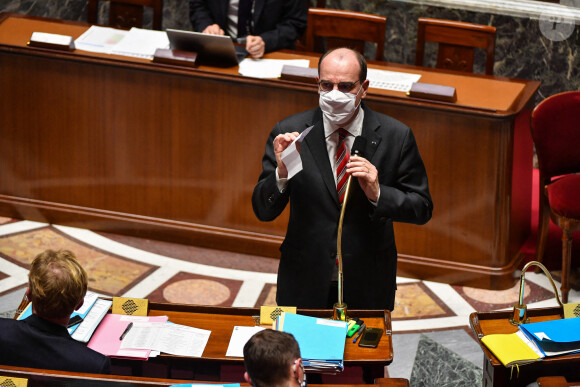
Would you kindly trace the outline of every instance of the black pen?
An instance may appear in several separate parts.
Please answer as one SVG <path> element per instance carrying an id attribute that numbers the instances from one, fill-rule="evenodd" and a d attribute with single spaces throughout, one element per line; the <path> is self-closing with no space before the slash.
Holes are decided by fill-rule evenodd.
<path id="1" fill-rule="evenodd" d="M 359 329 L 356 335 L 353 340 L 353 343 L 357 343 L 356 342 L 366 327 L 366 324 L 363 323 Z"/>
<path id="2" fill-rule="evenodd" d="M 123 340 L 124 338 L 131 328 L 132 328 L 133 324 L 134 323 L 130 322 L 120 337 L 119 341 L 120 340 Z"/>

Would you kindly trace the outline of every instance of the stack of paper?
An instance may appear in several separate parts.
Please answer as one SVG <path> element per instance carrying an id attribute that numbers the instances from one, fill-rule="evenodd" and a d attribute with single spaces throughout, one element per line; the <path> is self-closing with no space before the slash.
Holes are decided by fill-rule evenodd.
<path id="1" fill-rule="evenodd" d="M 580 352 L 580 318 L 570 318 L 568 319 L 560 319 L 520 325 L 517 332 L 509 334 L 493 334 L 487 335 L 482 338 L 482 342 L 505 366 L 522 365 L 549 357 L 573 353 Z"/>
<path id="2" fill-rule="evenodd" d="M 151 349 L 127 348 L 120 348 L 123 340 L 122 336 L 130 323 L 145 322 L 167 322 L 168 316 L 147 317 L 143 316 L 135 316 L 111 314 L 107 314 L 102 321 L 88 343 L 88 347 L 107 356 L 114 357 L 140 359 L 145 360 L 149 358 L 151 354 Z"/>
<path id="3" fill-rule="evenodd" d="M 278 318 L 274 325 L 274 329 L 292 334 L 298 342 L 304 364 L 306 370 L 328 373 L 336 373 L 341 372 L 344 368 L 344 352 L 347 329 L 347 323 L 343 321 L 339 321 L 319 318 L 289 313 L 282 313 Z"/>

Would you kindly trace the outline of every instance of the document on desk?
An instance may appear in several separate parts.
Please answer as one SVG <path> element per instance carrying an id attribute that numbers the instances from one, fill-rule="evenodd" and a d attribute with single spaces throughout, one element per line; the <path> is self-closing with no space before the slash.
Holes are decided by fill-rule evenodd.
<path id="1" fill-rule="evenodd" d="M 303 140 L 313 127 L 313 125 L 304 130 L 281 154 L 281 158 L 288 171 L 288 175 L 287 179 L 290 179 L 299 172 L 303 169 L 300 155 L 299 148 Z"/>
<path id="2" fill-rule="evenodd" d="M 113 54 L 152 59 L 155 53 L 156 49 L 160 48 L 165 49 L 169 49 L 169 40 L 165 31 L 160 31 L 136 28 L 134 26 L 125 37 L 115 45 L 113 46 L 111 54 Z"/>
<path id="3" fill-rule="evenodd" d="M 142 323 L 136 322 L 121 342 L 121 349 L 149 349 L 180 356 L 193 357 L 201 357 L 208 341 L 211 331 L 172 323 Z"/>
<path id="4" fill-rule="evenodd" d="M 258 59 L 246 58 L 239 63 L 239 73 L 247 77 L 262 78 L 280 78 L 283 66 L 288 65 L 307 68 L 310 64 L 310 61 L 306 59 L 290 60 L 264 59 Z"/>
<path id="5" fill-rule="evenodd" d="M 121 348 L 122 339 L 121 338 L 130 323 L 136 324 L 146 322 L 152 322 L 167 323 L 168 316 L 133 316 L 127 315 L 107 314 L 99 325 L 92 337 L 88 343 L 88 347 L 107 356 L 125 358 L 141 359 L 146 360 L 151 356 L 151 349 L 129 348 Z M 135 328 L 131 328 L 129 332 L 133 330 Z"/>
<path id="6" fill-rule="evenodd" d="M 264 327 L 258 326 L 235 326 L 232 333 L 226 354 L 226 357 L 243 357 L 243 348 L 247 341 L 256 333 L 265 329 Z"/>
<path id="7" fill-rule="evenodd" d="M 111 28 L 112 27 L 107 27 L 91 26 L 88 30 L 83 33 L 80 37 L 75 40 L 75 46 L 77 50 L 110 54 L 115 46 L 129 33 L 129 31 Z"/>
<path id="8" fill-rule="evenodd" d="M 76 310 L 71 314 L 71 318 L 75 316 L 79 316 L 85 319 L 97 301 L 98 296 L 95 292 L 87 291 L 84 298 L 83 305 L 79 310 Z M 28 317 L 32 314 L 32 308 L 30 302 L 23 312 L 19 315 L 18 320 L 24 319 Z M 69 332 L 72 336 L 82 323 L 67 328 Z"/>
<path id="9" fill-rule="evenodd" d="M 97 299 L 96 301 L 85 316 L 83 321 L 79 324 L 77 329 L 72 334 L 72 338 L 78 341 L 82 342 L 87 343 L 98 326 L 104 317 L 107 313 L 109 309 L 112 304 L 112 300 Z"/>
<path id="10" fill-rule="evenodd" d="M 407 92 L 411 89 L 412 84 L 419 81 L 422 75 L 418 74 L 399 72 L 368 68 L 367 73 L 367 77 L 370 83 L 369 86 L 372 88 L 376 88 L 388 90 Z"/>

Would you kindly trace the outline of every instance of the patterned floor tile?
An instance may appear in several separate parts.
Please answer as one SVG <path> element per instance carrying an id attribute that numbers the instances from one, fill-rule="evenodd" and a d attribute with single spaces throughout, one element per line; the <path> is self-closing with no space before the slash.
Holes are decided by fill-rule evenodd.
<path id="1" fill-rule="evenodd" d="M 139 282 L 156 268 L 151 265 L 137 262 L 103 252 L 92 246 L 87 246 L 69 238 L 50 226 L 26 232 L 0 237 L 0 255 L 12 262 L 27 269 L 36 255 L 47 249 L 67 249 L 73 251 L 89 275 L 89 289 L 106 295 L 115 296 L 120 295 L 133 284 Z"/>

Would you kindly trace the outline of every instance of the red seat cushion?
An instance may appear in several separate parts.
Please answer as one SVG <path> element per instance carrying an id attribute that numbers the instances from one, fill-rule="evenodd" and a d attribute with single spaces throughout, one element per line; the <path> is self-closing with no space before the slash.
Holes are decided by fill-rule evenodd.
<path id="1" fill-rule="evenodd" d="M 561 216 L 568 218 L 580 220 L 580 174 L 574 174 L 565 176 L 551 183 L 547 188 L 549 204 L 552 210 Z"/>

